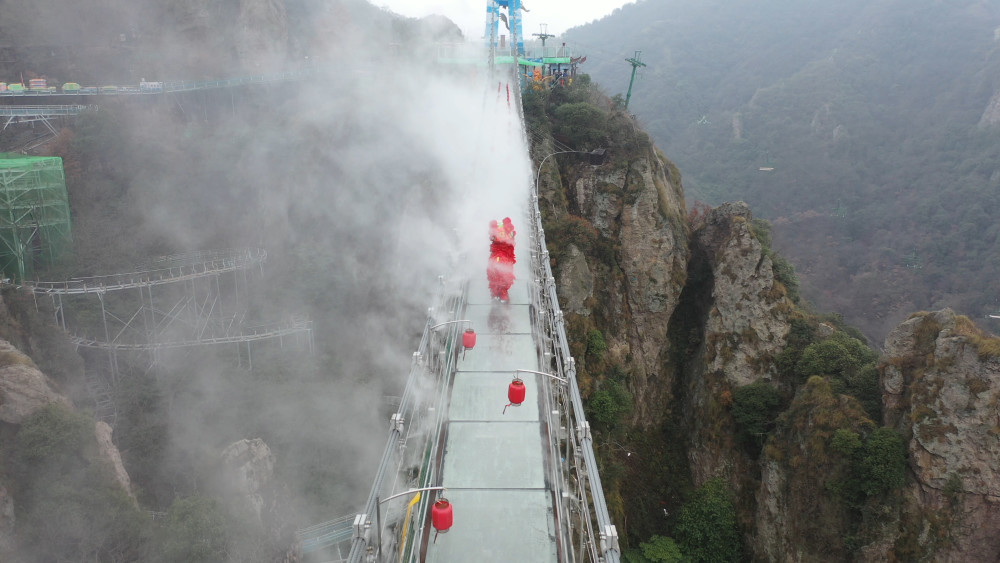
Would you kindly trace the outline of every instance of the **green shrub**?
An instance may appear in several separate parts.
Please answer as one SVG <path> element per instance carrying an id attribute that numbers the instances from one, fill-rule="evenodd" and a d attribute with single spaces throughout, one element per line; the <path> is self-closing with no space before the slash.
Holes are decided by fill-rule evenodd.
<path id="1" fill-rule="evenodd" d="M 831 449 L 840 455 L 842 461 L 841 470 L 838 477 L 828 482 L 827 488 L 851 507 L 858 509 L 871 498 L 881 497 L 901 487 L 905 483 L 906 460 L 905 446 L 899 434 L 891 428 L 883 427 L 875 430 L 868 436 L 863 438 L 857 433 L 848 429 L 838 429 L 831 438 L 830 445 Z"/>
<path id="2" fill-rule="evenodd" d="M 863 456 L 861 460 L 860 471 L 862 479 L 862 489 L 867 496 L 876 496 L 901 487 L 905 483 L 906 460 L 906 448 L 900 435 L 893 428 L 883 427 L 874 431 L 865 442 Z"/>
<path id="3" fill-rule="evenodd" d="M 781 255 L 775 253 L 771 255 L 772 261 L 772 271 L 776 280 L 785 286 L 788 297 L 797 304 L 800 300 L 799 287 L 799 281 L 791 263 Z"/>
<path id="4" fill-rule="evenodd" d="M 836 431 L 831 442 L 831 448 L 845 458 L 851 458 L 862 448 L 862 443 L 859 434 L 848 429 L 841 428 Z"/>
<path id="5" fill-rule="evenodd" d="M 86 450 L 96 446 L 96 440 L 93 420 L 58 403 L 50 403 L 25 420 L 17 435 L 17 449 L 18 455 L 26 470 L 32 472 L 42 467 L 59 470 L 72 470 Z"/>
<path id="6" fill-rule="evenodd" d="M 24 421 L 16 436 L 12 462 L 16 479 L 15 495 L 18 500 L 18 521 L 23 523 L 20 542 L 32 556 L 27 560 L 48 561 L 141 561 L 150 531 L 150 522 L 142 516 L 132 500 L 111 476 L 110 469 L 99 455 L 93 419 L 53 402 Z"/>
<path id="7" fill-rule="evenodd" d="M 219 506 L 213 499 L 197 496 L 175 500 L 168 513 L 167 521 L 158 539 L 158 556 L 156 561 L 166 563 L 170 562 L 213 563 L 226 560 L 227 542 L 227 532 L 225 519 Z"/>
<path id="8" fill-rule="evenodd" d="M 844 393 L 856 397 L 873 421 L 882 421 L 882 399 L 877 366 L 875 361 L 864 365 L 854 373 L 847 375 L 844 379 Z"/>
<path id="9" fill-rule="evenodd" d="M 722 479 L 712 479 L 703 484 L 680 509 L 674 531 L 674 536 L 682 551 L 692 562 L 726 562 L 739 561 L 741 557 L 742 547 L 737 527 L 734 506 L 729 492 Z"/>
<path id="10" fill-rule="evenodd" d="M 802 355 L 803 350 L 815 340 L 815 330 L 809 322 L 802 318 L 793 318 L 790 322 L 789 332 L 786 336 L 786 346 L 775 358 L 775 364 L 779 374 L 783 380 L 797 379 L 797 365 Z"/>
<path id="11" fill-rule="evenodd" d="M 631 393 L 619 382 L 613 379 L 607 379 L 601 383 L 600 389 L 592 394 L 587 404 L 588 418 L 604 429 L 612 430 L 618 426 L 624 416 L 633 410 L 633 399 Z"/>
<path id="12" fill-rule="evenodd" d="M 854 374 L 866 364 L 874 363 L 877 358 L 875 352 L 858 340 L 838 331 L 828 338 L 824 340 L 810 344 L 803 352 L 797 366 L 797 371 L 800 379 L 805 380 L 814 375 L 822 375 L 840 378 Z"/>
<path id="13" fill-rule="evenodd" d="M 641 543 L 638 549 L 632 549 L 623 553 L 622 561 L 625 563 L 680 563 L 686 560 L 676 542 L 672 538 L 655 535 L 647 542 Z"/>
<path id="14" fill-rule="evenodd" d="M 608 348 L 601 331 L 596 329 L 593 329 L 588 332 L 587 339 L 587 355 L 591 357 L 598 362 L 602 361 L 605 353 Z"/>
<path id="15" fill-rule="evenodd" d="M 750 221 L 750 229 L 751 233 L 760 243 L 763 248 L 765 254 L 770 254 L 771 246 L 771 223 L 765 219 L 755 218 Z"/>
<path id="16" fill-rule="evenodd" d="M 604 144 L 607 136 L 606 128 L 608 117 L 607 113 L 597 107 L 585 102 L 563 104 L 557 108 L 554 113 L 556 124 L 554 135 L 578 150 L 585 150 L 595 148 Z"/>
<path id="17" fill-rule="evenodd" d="M 733 392 L 732 416 L 742 434 L 759 445 L 763 442 L 763 437 L 771 428 L 780 410 L 781 400 L 778 390 L 770 384 L 762 381 L 735 388 Z"/>
<path id="18" fill-rule="evenodd" d="M 876 353 L 861 341 L 841 331 L 837 331 L 827 339 L 808 345 L 803 351 L 796 365 L 796 376 L 801 380 L 817 375 L 830 377 L 833 388 L 839 393 L 847 394 L 856 397 L 872 420 L 881 420 L 881 391 L 878 384 L 877 357 Z"/>

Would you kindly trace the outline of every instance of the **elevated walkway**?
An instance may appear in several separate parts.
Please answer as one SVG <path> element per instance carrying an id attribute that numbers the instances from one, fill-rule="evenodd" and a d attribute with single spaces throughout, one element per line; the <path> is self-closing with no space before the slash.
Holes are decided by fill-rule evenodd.
<path id="1" fill-rule="evenodd" d="M 461 258 L 470 274 L 444 283 L 437 307 L 429 310 L 427 324 L 397 411 L 390 417 L 388 441 L 367 502 L 353 518 L 349 538 L 345 518 L 299 531 L 300 546 L 308 561 L 440 563 L 453 562 L 500 563 L 617 563 L 621 560 L 617 531 L 609 519 L 589 433 L 556 295 L 536 201 L 532 199 L 530 211 L 520 215 L 514 282 L 508 304 L 490 299 L 486 270 L 489 254 L 485 231 L 481 254 Z M 454 524 L 441 533 L 432 520 L 433 505 L 445 497 L 453 508 Z M 527 394 L 521 407 L 509 406 L 507 390 L 515 374 L 523 380 Z M 476 330 L 476 347 L 466 350 L 462 335 L 467 326 Z"/>
<path id="2" fill-rule="evenodd" d="M 0 105 L 0 117 L 5 117 L 12 118 L 16 117 L 35 118 L 49 117 L 72 116 L 95 106 L 81 105 Z"/>
<path id="3" fill-rule="evenodd" d="M 520 407 L 507 407 L 507 389 L 516 370 L 540 371 L 539 352 L 533 335 L 530 256 L 528 244 L 516 249 L 515 282 L 510 291 L 510 303 L 491 301 L 486 274 L 488 247 L 484 241 L 481 272 L 470 280 L 464 315 L 478 331 L 478 345 L 461 358 L 451 378 L 447 420 L 441 430 L 445 443 L 440 485 L 446 488 L 445 495 L 455 508 L 456 525 L 434 541 L 434 531 L 428 526 L 423 531 L 427 562 L 452 562 L 456 561 L 545 563 L 560 561 L 559 550 L 555 483 L 559 481 L 551 457 L 549 424 L 551 409 L 544 375 L 520 373 L 526 387 L 526 402 Z"/>

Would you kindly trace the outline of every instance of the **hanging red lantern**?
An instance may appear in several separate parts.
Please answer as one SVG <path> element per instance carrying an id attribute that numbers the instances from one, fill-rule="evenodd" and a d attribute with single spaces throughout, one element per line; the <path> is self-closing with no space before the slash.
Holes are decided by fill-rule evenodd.
<path id="1" fill-rule="evenodd" d="M 510 402 L 504 407 L 503 414 L 506 412 L 506 408 L 510 406 L 520 406 L 524 401 L 526 394 L 526 388 L 520 378 L 515 377 L 508 387 L 508 398 Z"/>
<path id="2" fill-rule="evenodd" d="M 431 517 L 433 526 L 438 533 L 442 533 L 446 532 L 452 527 L 453 521 L 453 507 L 447 499 L 442 497 L 436 501 L 432 507 Z"/>
<path id="3" fill-rule="evenodd" d="M 508 399 L 513 406 L 520 406 L 524 401 L 526 394 L 526 388 L 521 379 L 515 378 L 510 384 L 508 390 Z"/>
<path id="4" fill-rule="evenodd" d="M 463 333 L 462 342 L 463 345 L 466 350 L 473 349 L 476 343 L 476 334 L 473 329 L 469 328 Z"/>

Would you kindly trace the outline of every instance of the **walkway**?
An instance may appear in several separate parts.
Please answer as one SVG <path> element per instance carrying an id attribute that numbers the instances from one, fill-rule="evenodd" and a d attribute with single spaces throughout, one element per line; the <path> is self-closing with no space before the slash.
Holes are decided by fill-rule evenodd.
<path id="1" fill-rule="evenodd" d="M 545 563 L 558 561 L 557 530 L 549 429 L 549 401 L 545 390 L 549 386 L 539 383 L 540 374 L 521 373 L 527 392 L 523 406 L 505 408 L 508 386 L 516 369 L 539 371 L 538 351 L 532 329 L 530 284 L 532 277 L 527 243 L 517 250 L 516 279 L 507 304 L 491 301 L 486 278 L 487 246 L 484 241 L 481 273 L 471 278 L 465 316 L 477 330 L 478 345 L 460 360 L 451 381 L 450 406 L 443 433 L 447 435 L 441 485 L 447 489 L 444 494 L 455 507 L 455 526 L 446 534 L 425 541 L 427 562 L 475 561 L 485 563 Z M 424 534 L 435 535 L 429 526 Z"/>

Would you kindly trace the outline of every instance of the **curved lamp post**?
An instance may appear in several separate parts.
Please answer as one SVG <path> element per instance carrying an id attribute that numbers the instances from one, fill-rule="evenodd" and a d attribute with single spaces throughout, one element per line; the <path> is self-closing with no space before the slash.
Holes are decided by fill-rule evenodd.
<path id="1" fill-rule="evenodd" d="M 540 172 L 542 167 L 547 159 L 553 156 L 562 154 L 577 153 L 586 153 L 586 151 L 580 151 L 571 150 L 567 151 L 561 151 L 552 153 L 545 156 L 540 163 L 538 167 L 536 173 L 535 194 L 537 198 L 540 176 Z"/>
<path id="2" fill-rule="evenodd" d="M 382 543 L 381 528 L 381 521 L 380 510 L 381 504 L 393 499 L 410 494 L 428 491 L 444 491 L 445 487 L 427 487 L 423 488 L 412 489 L 386 497 L 385 499 L 381 499 L 376 495 L 376 515 L 377 537 L 376 561 L 381 561 L 380 556 Z"/>
<path id="3" fill-rule="evenodd" d="M 476 343 L 476 332 L 470 327 L 464 331 L 462 336 L 463 356 L 463 360 L 465 351 L 473 349 Z M 431 332 L 443 326 L 459 323 L 471 323 L 471 320 L 454 320 L 440 323 L 429 328 Z"/>
<path id="4" fill-rule="evenodd" d="M 605 151 L 604 149 L 595 149 L 591 151 L 568 150 L 555 152 L 547 155 L 540 162 L 536 172 L 536 178 L 534 195 L 537 197 L 540 177 L 540 171 L 546 160 L 551 157 L 562 154 L 569 154 L 571 153 L 584 154 L 603 158 Z"/>
<path id="5" fill-rule="evenodd" d="M 508 388 L 508 399 L 510 402 L 504 408 L 504 415 L 507 407 L 512 406 L 519 406 L 525 400 L 526 390 L 523 384 L 523 380 L 518 376 L 518 372 L 531 373 L 548 377 L 564 384 L 568 384 L 568 379 L 550 373 L 524 369 L 516 369 L 511 383 Z"/>

